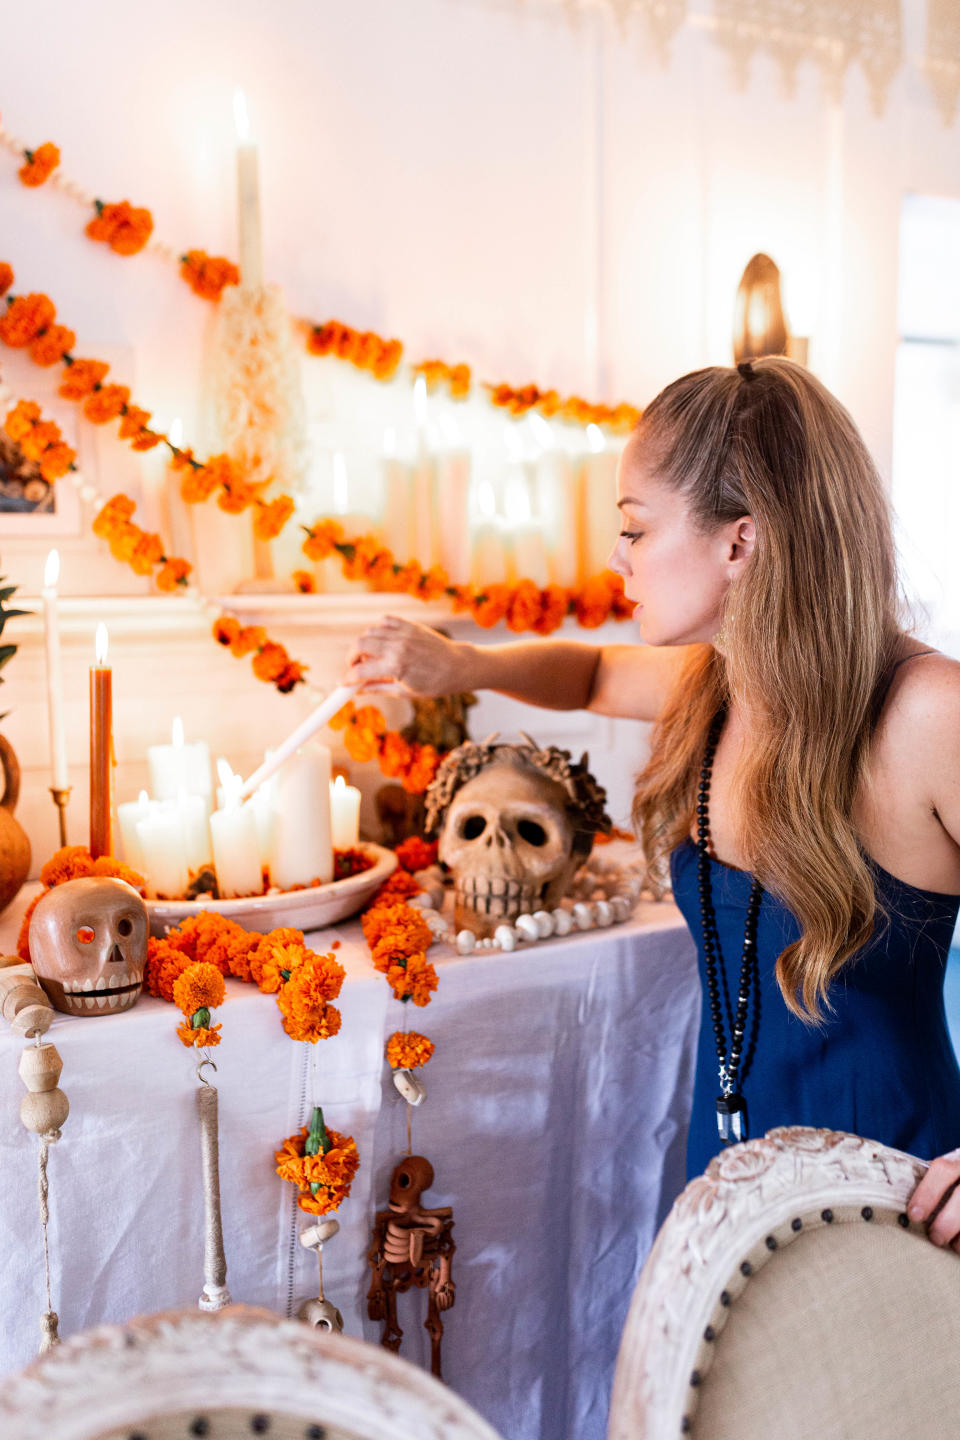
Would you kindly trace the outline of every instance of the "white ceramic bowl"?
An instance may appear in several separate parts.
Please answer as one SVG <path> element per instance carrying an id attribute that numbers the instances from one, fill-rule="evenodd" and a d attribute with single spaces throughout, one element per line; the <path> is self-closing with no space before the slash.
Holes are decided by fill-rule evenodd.
<path id="1" fill-rule="evenodd" d="M 247 930 L 263 933 L 282 927 L 291 927 L 305 931 L 318 930 L 359 912 L 397 866 L 396 855 L 390 850 L 369 842 L 361 842 L 358 848 L 375 858 L 375 865 L 359 874 L 323 885 L 261 896 L 229 899 L 173 900 L 146 900 L 151 935 L 161 936 L 185 918 L 208 911 L 215 911 L 239 923 Z"/>

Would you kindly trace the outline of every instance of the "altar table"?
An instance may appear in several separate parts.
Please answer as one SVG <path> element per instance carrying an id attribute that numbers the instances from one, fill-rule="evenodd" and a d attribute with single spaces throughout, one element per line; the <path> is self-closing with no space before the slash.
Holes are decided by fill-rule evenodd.
<path id="1" fill-rule="evenodd" d="M 635 1281 L 661 1218 L 681 1187 L 699 1002 L 693 944 L 672 905 L 643 903 L 629 923 L 502 953 L 459 956 L 446 944 L 432 947 L 441 985 L 428 1009 L 409 1008 L 409 1028 L 428 1032 L 438 1049 L 423 1074 L 429 1097 L 413 1114 L 413 1149 L 429 1158 L 437 1176 L 424 1204 L 454 1206 L 456 1306 L 444 1314 L 443 1377 L 508 1440 L 602 1440 L 619 1337 Z M 346 1333 L 378 1341 L 380 1327 L 366 1318 L 369 1228 L 374 1211 L 385 1206 L 391 1170 L 406 1152 L 406 1111 L 383 1060 L 384 1040 L 406 1017 L 375 970 L 356 922 L 310 936 L 318 951 L 340 938 L 338 958 L 346 967 L 340 1035 L 311 1047 L 286 1037 L 274 999 L 232 979 L 215 1019 L 224 1025 L 212 1079 L 219 1090 L 221 1194 L 229 1287 L 234 1299 L 288 1313 L 316 1290 L 316 1261 L 295 1239 L 309 1219 L 295 1209 L 295 1189 L 274 1175 L 273 1152 L 321 1102 L 328 1125 L 355 1136 L 362 1165 L 339 1217 L 342 1231 L 324 1249 L 324 1289 L 344 1314 Z M 63 1337 L 102 1322 L 196 1303 L 203 1281 L 203 1220 L 194 1054 L 177 1041 L 175 1008 L 145 995 L 131 1012 L 86 1018 L 58 1017 L 48 1034 L 60 1051 L 70 1114 L 49 1161 L 53 1295 Z M 37 1188 L 37 1140 L 20 1125 L 18 1059 L 25 1043 L 4 1026 L 0 1038 L 0 1255 L 0 1371 L 18 1368 L 35 1355 L 44 1300 Z M 415 1291 L 398 1297 L 404 1356 L 428 1364 L 425 1295 Z M 0 919 L 0 951 L 11 954 L 25 894 Z"/>

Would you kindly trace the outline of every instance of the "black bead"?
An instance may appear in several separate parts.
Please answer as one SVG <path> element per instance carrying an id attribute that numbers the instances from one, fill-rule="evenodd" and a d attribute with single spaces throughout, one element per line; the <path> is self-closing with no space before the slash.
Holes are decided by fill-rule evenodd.
<path id="1" fill-rule="evenodd" d="M 265 1414 L 257 1414 L 251 1418 L 250 1425 L 250 1429 L 255 1433 L 264 1433 L 269 1430 L 271 1423 L 270 1417 Z"/>
<path id="2" fill-rule="evenodd" d="M 704 1340 L 709 1343 L 714 1341 L 716 1334 L 714 1329 L 710 1324 L 705 1328 L 704 1335 Z"/>
<path id="3" fill-rule="evenodd" d="M 862 1218 L 866 1221 L 872 1221 L 874 1212 L 871 1206 L 864 1206 L 861 1211 Z"/>
<path id="4" fill-rule="evenodd" d="M 803 1223 L 801 1217 L 795 1217 L 791 1223 L 791 1229 L 796 1233 L 800 1231 Z"/>
<path id="5" fill-rule="evenodd" d="M 898 1224 L 903 1228 L 909 1228 L 910 1221 L 908 1216 L 905 1212 L 898 1215 Z"/>
<path id="6" fill-rule="evenodd" d="M 730 1307 L 731 1299 L 729 1292 L 725 1290 L 721 1292 L 720 1299 L 720 1304 L 725 1308 Z"/>
<path id="7" fill-rule="evenodd" d="M 691 1424 L 689 1417 L 684 1416 L 681 1421 L 681 1433 L 686 1434 L 690 1432 Z"/>
<path id="8" fill-rule="evenodd" d="M 128 1440 L 148 1440 L 148 1437 L 142 1432 L 131 1432 L 127 1439 Z"/>
<path id="9" fill-rule="evenodd" d="M 778 1247 L 778 1243 L 774 1235 L 768 1235 L 766 1238 L 765 1243 L 769 1251 L 775 1251 Z"/>
<path id="10" fill-rule="evenodd" d="M 199 1437 L 206 1436 L 209 1432 L 209 1421 L 204 1417 L 200 1416 L 195 1418 L 191 1423 L 189 1430 L 191 1435 Z"/>
<path id="11" fill-rule="evenodd" d="M 700 1372 L 698 1370 L 694 1370 L 691 1374 L 690 1379 L 690 1386 L 696 1388 L 701 1384 L 702 1377 Z"/>
<path id="12" fill-rule="evenodd" d="M 751 1276 L 753 1268 L 749 1261 L 743 1261 L 740 1267 L 741 1274 L 745 1277 Z"/>
<path id="13" fill-rule="evenodd" d="M 826 1209 L 821 1212 L 821 1217 L 822 1221 L 828 1224 L 832 1223 L 834 1218 L 833 1212 L 829 1209 Z"/>
<path id="14" fill-rule="evenodd" d="M 326 1440 L 327 1433 L 326 1428 L 320 1425 L 314 1424 L 307 1427 L 305 1434 L 305 1440 Z"/>

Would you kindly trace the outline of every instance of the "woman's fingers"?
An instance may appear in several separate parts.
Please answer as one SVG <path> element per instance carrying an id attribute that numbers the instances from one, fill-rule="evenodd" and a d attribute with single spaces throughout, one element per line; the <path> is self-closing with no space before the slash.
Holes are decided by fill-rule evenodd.
<path id="1" fill-rule="evenodd" d="M 928 1227 L 928 1238 L 934 1243 L 940 1246 L 949 1246 L 960 1237 L 960 1192 L 954 1190 Z"/>
<path id="2" fill-rule="evenodd" d="M 949 1191 L 960 1179 L 960 1151 L 954 1151 L 931 1161 L 926 1173 L 916 1188 L 908 1203 L 908 1215 L 913 1221 L 922 1222 L 928 1220 L 942 1202 Z M 960 1232 L 960 1224 L 956 1225 L 954 1233 Z"/>

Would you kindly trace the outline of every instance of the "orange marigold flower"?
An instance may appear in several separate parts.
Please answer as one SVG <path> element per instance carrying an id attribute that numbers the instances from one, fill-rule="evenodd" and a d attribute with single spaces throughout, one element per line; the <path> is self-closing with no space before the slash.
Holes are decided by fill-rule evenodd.
<path id="1" fill-rule="evenodd" d="M 305 674 L 306 667 L 296 661 L 289 660 L 275 680 L 274 684 L 279 692 L 285 694 L 293 690 L 297 684 L 302 682 Z"/>
<path id="2" fill-rule="evenodd" d="M 294 502 L 290 496 L 282 495 L 268 502 L 261 502 L 254 520 L 254 532 L 257 538 L 264 541 L 272 540 L 278 536 L 294 511 Z"/>
<path id="3" fill-rule="evenodd" d="M 311 527 L 301 548 L 310 560 L 318 561 L 327 558 L 334 553 L 336 546 L 342 543 L 344 534 L 342 525 L 332 520 L 323 520 Z"/>
<path id="4" fill-rule="evenodd" d="M 98 214 L 87 224 L 86 233 L 92 239 L 107 243 L 114 252 L 123 255 L 132 255 L 143 249 L 149 239 L 153 229 L 153 219 L 149 210 L 131 206 L 126 200 L 117 203 L 107 204 L 97 203 Z"/>
<path id="5" fill-rule="evenodd" d="M 419 883 L 407 869 L 398 867 L 378 890 L 373 903 L 377 905 L 384 903 L 394 903 L 399 900 L 405 900 L 421 892 L 422 888 Z M 418 911 L 414 908 L 412 913 L 416 915 Z"/>
<path id="6" fill-rule="evenodd" d="M 355 710 L 344 734 L 344 745 L 351 757 L 360 764 L 373 759 L 378 755 L 380 742 L 387 732 L 387 726 L 383 716 L 376 707 L 368 705 Z"/>
<path id="7" fill-rule="evenodd" d="M 101 384 L 109 370 L 109 364 L 93 360 L 76 359 L 70 363 L 64 379 L 59 388 L 60 395 L 71 400 L 80 400 L 93 393 L 97 385 Z"/>
<path id="8" fill-rule="evenodd" d="M 128 865 L 113 856 L 99 856 L 93 863 L 93 875 L 98 876 L 103 876 L 121 879 L 143 893 L 146 884 L 144 876 Z"/>
<path id="9" fill-rule="evenodd" d="M 51 325 L 32 341 L 29 352 L 31 359 L 40 366 L 49 366 L 58 362 L 71 350 L 76 342 L 75 333 L 67 327 L 59 325 Z"/>
<path id="10" fill-rule="evenodd" d="M 191 565 L 182 558 L 166 558 L 154 578 L 158 589 L 167 592 L 174 591 L 178 586 L 187 584 L 187 579 L 192 569 Z"/>
<path id="11" fill-rule="evenodd" d="M 180 266 L 180 274 L 195 293 L 203 298 L 218 300 L 225 286 L 239 284 L 240 274 L 236 265 L 224 257 L 211 257 L 201 250 L 191 250 L 181 257 Z"/>
<path id="12" fill-rule="evenodd" d="M 128 387 L 116 384 L 110 384 L 95 390 L 84 402 L 83 413 L 91 422 L 99 424 L 108 422 L 121 414 L 130 398 L 130 392 Z"/>
<path id="13" fill-rule="evenodd" d="M 43 294 L 34 293 L 11 300 L 5 312 L 0 318 L 0 340 L 12 348 L 24 348 L 33 342 L 41 332 L 47 330 L 55 321 L 56 311 L 52 301 Z"/>
<path id="14" fill-rule="evenodd" d="M 311 1156 L 304 1153 L 309 1127 L 303 1125 L 299 1133 L 284 1140 L 280 1149 L 275 1154 L 276 1172 L 280 1178 L 296 1185 L 301 1192 L 297 1203 L 306 1212 L 321 1215 L 337 1208 L 348 1196 L 360 1163 L 354 1139 L 327 1126 L 326 1133 L 329 1149 Z"/>
<path id="15" fill-rule="evenodd" d="M 278 996 L 278 1002 L 283 1018 L 283 1029 L 294 1040 L 312 1043 L 335 1036 L 341 1028 L 342 1018 L 337 1006 L 325 1005 L 321 1010 L 305 1012 L 284 1010 L 283 991 Z"/>
<path id="16" fill-rule="evenodd" d="M 92 527 L 95 534 L 102 538 L 109 538 L 112 529 L 119 525 L 126 524 L 135 512 L 136 506 L 133 500 L 121 492 L 109 499 L 95 518 Z"/>
<path id="17" fill-rule="evenodd" d="M 182 1043 L 187 1047 L 208 1048 L 218 1045 L 221 1041 L 221 1025 L 217 1024 L 207 1027 L 193 1027 L 188 1023 L 182 1023 L 177 1026 L 176 1032 Z"/>
<path id="18" fill-rule="evenodd" d="M 0 262 L 0 296 L 6 294 L 12 286 L 14 282 L 14 273 L 11 266 L 6 262 Z"/>
<path id="19" fill-rule="evenodd" d="M 4 422 L 4 428 L 9 436 L 20 445 L 30 434 L 36 424 L 40 421 L 42 412 L 39 406 L 35 402 L 20 400 L 7 415 Z"/>
<path id="20" fill-rule="evenodd" d="M 63 442 L 52 446 L 45 450 L 40 460 L 40 466 L 42 477 L 50 483 L 54 483 L 71 469 L 76 459 L 76 452 Z"/>
<path id="21" fill-rule="evenodd" d="M 26 910 L 18 933 L 17 946 L 17 953 L 22 960 L 29 962 L 30 958 L 29 945 L 29 935 L 30 923 L 34 911 L 46 892 L 45 890 L 33 898 Z"/>
<path id="22" fill-rule="evenodd" d="M 435 1046 L 429 1038 L 416 1032 L 403 1033 L 397 1032 L 389 1037 L 386 1046 L 386 1059 L 392 1068 L 413 1069 L 427 1064 L 434 1053 Z"/>
<path id="23" fill-rule="evenodd" d="M 396 951 L 403 950 L 405 954 L 427 949 L 433 938 L 432 932 L 418 910 L 401 902 L 377 903 L 362 915 L 361 924 L 366 941 L 371 950 L 382 940 L 389 937 Z"/>
<path id="24" fill-rule="evenodd" d="M 34 461 L 39 461 L 44 452 L 48 447 L 57 443 L 61 440 L 61 433 L 58 426 L 52 421 L 37 420 L 31 427 L 29 431 L 20 442 L 22 451 L 27 458 Z"/>
<path id="25" fill-rule="evenodd" d="M 395 374 L 400 364 L 403 353 L 402 343 L 396 339 L 392 339 L 385 342 L 373 367 L 373 373 L 378 380 L 385 381 L 390 380 Z"/>
<path id="26" fill-rule="evenodd" d="M 315 593 L 316 589 L 316 581 L 313 575 L 308 571 L 302 569 L 298 569 L 292 572 L 292 579 L 295 586 L 300 593 L 309 594 Z"/>
<path id="27" fill-rule="evenodd" d="M 294 940 L 272 940 L 269 945 L 262 942 L 258 948 L 262 954 L 261 971 L 258 988 L 265 993 L 275 993 L 288 981 L 291 976 L 313 953 L 304 944 L 302 935 L 297 932 L 298 938 Z"/>
<path id="28" fill-rule="evenodd" d="M 66 881 L 94 875 L 94 862 L 88 848 L 84 846 L 67 846 L 57 850 L 41 868 L 40 877 L 42 884 L 51 888 Z"/>
<path id="29" fill-rule="evenodd" d="M 257 497 L 258 487 L 235 473 L 221 482 L 221 492 L 217 498 L 217 505 L 228 514 L 240 514 L 254 503 Z"/>
<path id="30" fill-rule="evenodd" d="M 120 438 L 131 438 L 140 432 L 146 425 L 150 418 L 150 412 L 136 406 L 128 406 L 122 417 L 117 433 Z"/>
<path id="31" fill-rule="evenodd" d="M 220 969 L 208 962 L 195 962 L 178 977 L 173 987 L 173 1001 L 188 1018 L 202 1008 L 212 1009 L 222 1004 L 225 997 L 224 979 Z"/>
<path id="32" fill-rule="evenodd" d="M 234 617 L 228 616 L 221 616 L 213 624 L 212 631 L 214 639 L 223 646 L 231 646 L 240 630 L 239 622 Z"/>
<path id="33" fill-rule="evenodd" d="M 381 567 L 385 558 L 393 560 L 388 551 L 371 535 L 364 535 L 352 542 L 351 552 L 343 557 L 343 573 L 349 580 L 360 580 L 367 579 L 372 569 Z"/>
<path id="34" fill-rule="evenodd" d="M 435 779 L 440 760 L 439 754 L 432 745 L 415 746 L 413 758 L 405 776 L 400 780 L 405 791 L 412 794 L 422 794 Z"/>
<path id="35" fill-rule="evenodd" d="M 493 628 L 506 614 L 510 599 L 510 591 L 508 586 L 500 584 L 490 584 L 474 597 L 472 612 L 475 622 L 483 628 Z"/>
<path id="36" fill-rule="evenodd" d="M 255 625 L 240 628 L 230 644 L 232 654 L 237 658 L 242 658 L 246 655 L 259 650 L 267 643 L 267 635 L 264 626 Z"/>
<path id="37" fill-rule="evenodd" d="M 407 957 L 403 964 L 391 965 L 387 971 L 387 979 L 392 988 L 397 999 L 404 1002 L 411 1001 L 420 1008 L 430 1003 L 431 993 L 438 988 L 438 979 L 435 968 L 421 951 Z"/>
<path id="38" fill-rule="evenodd" d="M 597 576 L 586 581 L 575 599 L 575 609 L 578 623 L 585 628 L 597 628 L 606 621 L 610 613 L 612 597 L 609 587 L 603 576 Z"/>
<path id="39" fill-rule="evenodd" d="M 219 482 L 208 464 L 197 468 L 189 467 L 180 482 L 180 490 L 181 496 L 186 503 L 191 504 L 206 502 L 219 486 Z"/>
<path id="40" fill-rule="evenodd" d="M 164 559 L 163 543 L 159 535 L 145 532 L 141 532 L 134 546 L 129 562 L 135 573 L 141 575 L 151 575 L 154 567 Z"/>
<path id="41" fill-rule="evenodd" d="M 515 587 L 511 596 L 506 617 L 507 625 L 510 630 L 519 633 L 533 628 L 541 612 L 542 600 L 540 588 L 531 579 L 523 579 Z"/>
<path id="42" fill-rule="evenodd" d="M 57 146 L 50 142 L 45 142 L 32 151 L 26 151 L 26 164 L 18 170 L 18 176 L 23 184 L 30 187 L 36 187 L 42 185 L 60 162 L 60 152 Z"/>
<path id="43" fill-rule="evenodd" d="M 356 711 L 356 707 L 353 701 L 348 701 L 331 719 L 328 723 L 330 729 L 335 730 L 344 729 L 351 721 Z"/>
<path id="44" fill-rule="evenodd" d="M 395 778 L 405 773 L 412 760 L 413 754 L 411 746 L 398 731 L 389 731 L 383 738 L 379 756 L 379 762 L 382 773 L 389 778 Z"/>
<path id="45" fill-rule="evenodd" d="M 438 851 L 438 842 L 429 842 L 418 836 L 411 836 L 396 847 L 395 854 L 399 864 L 403 870 L 412 873 L 426 868 L 436 862 Z"/>
<path id="46" fill-rule="evenodd" d="M 148 937 L 147 958 L 144 974 L 144 983 L 149 993 L 171 1004 L 173 1000 L 173 986 L 179 975 L 193 963 L 192 957 L 177 949 L 169 938 Z"/>
<path id="47" fill-rule="evenodd" d="M 419 585 L 419 597 L 427 602 L 444 596 L 450 583 L 449 576 L 441 566 L 437 565 L 424 572 Z"/>
<path id="48" fill-rule="evenodd" d="M 561 625 L 568 611 L 569 599 L 567 589 L 558 585 L 550 584 L 542 592 L 542 606 L 541 611 L 534 625 L 535 632 L 542 635 L 550 634 Z"/>
<path id="49" fill-rule="evenodd" d="M 271 683 L 280 679 L 289 663 L 289 655 L 283 646 L 273 642 L 268 642 L 255 656 L 252 663 L 253 671 L 257 678 L 267 683 Z"/>

